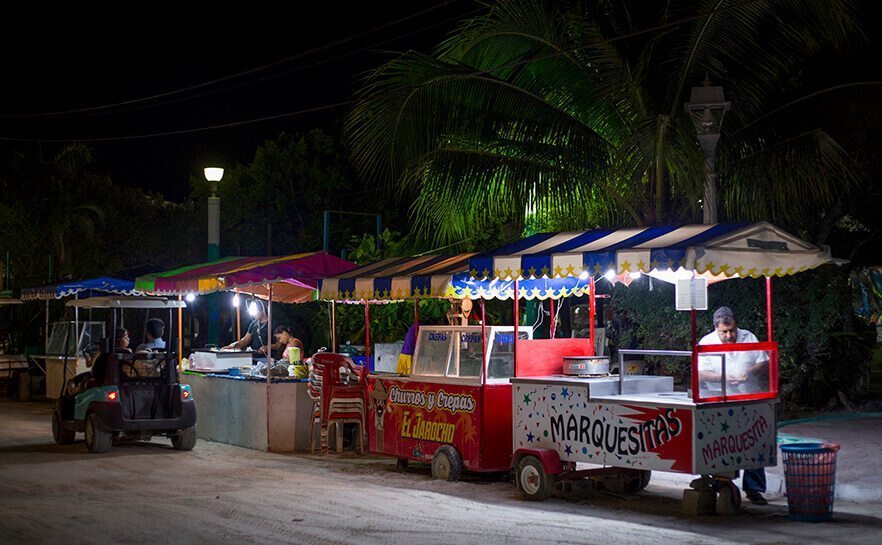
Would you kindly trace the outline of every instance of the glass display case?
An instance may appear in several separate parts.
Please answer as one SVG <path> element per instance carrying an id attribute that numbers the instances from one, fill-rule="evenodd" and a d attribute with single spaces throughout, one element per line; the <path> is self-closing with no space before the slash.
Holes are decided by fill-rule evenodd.
<path id="1" fill-rule="evenodd" d="M 488 367 L 487 380 L 495 379 L 506 380 L 514 376 L 513 326 L 486 326 L 486 345 L 490 354 L 484 359 L 484 345 L 480 326 L 421 326 L 414 356 L 412 376 L 421 376 L 480 379 L 483 365 Z M 532 327 L 521 326 L 518 333 L 520 340 L 532 340 Z"/>

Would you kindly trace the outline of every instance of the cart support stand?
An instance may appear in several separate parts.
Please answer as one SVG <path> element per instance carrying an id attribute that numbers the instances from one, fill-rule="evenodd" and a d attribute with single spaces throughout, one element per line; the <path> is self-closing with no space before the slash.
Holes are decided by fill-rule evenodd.
<path id="1" fill-rule="evenodd" d="M 549 338 L 554 339 L 555 338 L 556 322 L 555 306 L 555 302 L 553 298 L 549 299 L 550 317 L 550 333 Z"/>

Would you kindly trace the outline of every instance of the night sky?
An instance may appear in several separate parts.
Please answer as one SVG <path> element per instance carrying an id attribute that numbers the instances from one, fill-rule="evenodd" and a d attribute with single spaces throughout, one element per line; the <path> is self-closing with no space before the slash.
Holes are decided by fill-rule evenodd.
<path id="1" fill-rule="evenodd" d="M 388 58 L 388 52 L 414 49 L 428 52 L 463 17 L 485 8 L 470 0 L 446 1 L 292 4 L 252 7 L 211 5 L 199 13 L 117 2 L 110 8 L 83 4 L 5 9 L 0 31 L 4 86 L 0 90 L 0 149 L 18 149 L 50 156 L 61 144 L 49 140 L 91 140 L 178 131 L 300 111 L 348 101 L 364 73 Z M 115 182 L 160 192 L 175 201 L 186 197 L 189 178 L 210 162 L 228 166 L 250 160 L 259 144 L 283 131 L 296 132 L 318 127 L 337 132 L 348 105 L 336 108 L 237 127 L 161 137 L 89 142 L 94 150 L 98 169 L 111 175 Z M 69 111 L 99 107 L 164 94 L 268 65 L 273 67 L 152 100 L 80 112 Z M 64 115 L 35 115 L 62 111 Z M 14 142 L 18 138 L 42 142 Z"/>

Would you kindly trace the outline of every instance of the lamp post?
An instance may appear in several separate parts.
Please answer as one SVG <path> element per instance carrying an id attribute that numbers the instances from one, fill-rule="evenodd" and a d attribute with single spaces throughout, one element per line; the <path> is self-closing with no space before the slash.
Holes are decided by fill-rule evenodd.
<path id="1" fill-rule="evenodd" d="M 219 225 L 220 199 L 217 194 L 218 184 L 222 178 L 224 173 L 224 169 L 217 167 L 208 167 L 204 169 L 205 178 L 209 182 L 210 194 L 208 198 L 208 261 L 219 259 Z"/>
<path id="2" fill-rule="evenodd" d="M 698 139 L 704 153 L 706 168 L 706 177 L 704 187 L 703 214 L 703 223 L 708 224 L 718 222 L 717 177 L 715 166 L 715 155 L 720 136 L 720 131 L 724 115 L 730 108 L 730 102 L 726 102 L 722 86 L 713 86 L 709 79 L 705 79 L 702 86 L 692 88 L 689 102 L 685 104 L 685 111 L 691 115 L 696 126 Z"/>
<path id="3" fill-rule="evenodd" d="M 218 184 L 224 175 L 224 169 L 219 167 L 205 167 L 204 175 L 209 184 L 210 194 L 208 198 L 208 240 L 207 257 L 208 261 L 218 260 L 220 256 L 219 243 L 219 227 L 220 199 L 217 194 Z M 219 315 L 217 302 L 215 296 L 209 296 L 207 303 L 209 316 L 207 342 L 211 344 L 218 344 L 219 336 Z"/>

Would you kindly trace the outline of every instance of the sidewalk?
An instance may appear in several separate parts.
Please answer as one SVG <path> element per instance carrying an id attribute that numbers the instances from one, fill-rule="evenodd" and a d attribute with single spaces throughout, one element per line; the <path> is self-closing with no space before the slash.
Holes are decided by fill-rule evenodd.
<path id="1" fill-rule="evenodd" d="M 882 502 L 882 416 L 861 417 L 857 414 L 853 417 L 805 422 L 779 427 L 779 444 L 784 442 L 820 440 L 839 444 L 842 449 L 838 452 L 835 496 L 838 499 L 849 501 L 863 501 Z M 775 467 L 767 469 L 768 491 L 772 494 L 783 494 L 785 490 L 783 468 L 780 463 Z"/>
<path id="2" fill-rule="evenodd" d="M 876 413 L 869 417 L 834 415 L 835 419 L 814 421 L 788 425 L 778 429 L 778 443 L 809 442 L 830 442 L 839 444 L 842 449 L 838 452 L 835 498 L 842 501 L 882 503 L 882 417 Z M 766 468 L 767 482 L 767 498 L 783 499 L 785 492 L 783 469 L 779 449 L 778 466 Z M 652 481 L 686 489 L 694 477 L 677 473 L 653 472 Z M 735 481 L 741 488 L 741 479 Z"/>

